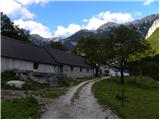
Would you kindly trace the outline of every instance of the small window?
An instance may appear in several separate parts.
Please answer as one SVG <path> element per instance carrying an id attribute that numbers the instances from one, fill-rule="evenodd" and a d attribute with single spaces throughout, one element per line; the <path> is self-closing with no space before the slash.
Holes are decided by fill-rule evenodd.
<path id="1" fill-rule="evenodd" d="M 74 67 L 73 66 L 70 67 L 71 69 L 72 72 L 74 69 Z"/>
<path id="2" fill-rule="evenodd" d="M 54 65 L 54 69 L 55 71 L 57 66 L 55 65 Z"/>
<path id="3" fill-rule="evenodd" d="M 60 65 L 59 68 L 59 72 L 62 73 L 63 73 L 63 65 Z"/>
<path id="4" fill-rule="evenodd" d="M 80 67 L 80 72 L 82 72 L 82 67 Z"/>
<path id="5" fill-rule="evenodd" d="M 89 72 L 89 68 L 87 68 L 87 72 Z"/>
<path id="6" fill-rule="evenodd" d="M 38 69 L 39 63 L 35 62 L 33 64 L 33 69 Z"/>

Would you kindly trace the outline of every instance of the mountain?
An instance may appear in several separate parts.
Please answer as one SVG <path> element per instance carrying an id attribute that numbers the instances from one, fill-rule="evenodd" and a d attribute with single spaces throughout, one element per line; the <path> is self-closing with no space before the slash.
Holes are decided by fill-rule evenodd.
<path id="1" fill-rule="evenodd" d="M 60 37 L 48 38 L 44 38 L 39 35 L 35 34 L 32 34 L 31 36 L 32 44 L 42 47 L 52 47 L 53 48 L 62 50 L 67 51 L 67 49 L 63 43 L 63 40 L 62 42 Z"/>
<path id="2" fill-rule="evenodd" d="M 109 22 L 107 23 L 106 23 L 100 26 L 97 30 L 97 31 L 101 32 L 99 31 L 109 31 L 112 27 L 116 27 L 120 25 L 118 24 L 113 22 Z"/>
<path id="3" fill-rule="evenodd" d="M 32 40 L 32 43 L 38 45 L 38 46 L 47 47 L 51 45 L 51 41 L 53 42 L 57 41 L 61 44 L 66 46 L 69 50 L 73 49 L 76 45 L 78 40 L 83 36 L 93 36 L 98 38 L 102 38 L 106 37 L 110 34 L 111 28 L 115 27 L 119 27 L 117 26 L 121 25 L 113 22 L 109 22 L 102 25 L 97 29 L 95 30 L 91 30 L 83 29 L 68 37 L 64 39 L 64 38 L 57 37 L 51 38 L 44 38 L 36 34 L 32 34 L 31 36 Z M 141 19 L 133 21 L 134 22 L 130 22 L 123 24 L 129 27 L 134 28 L 139 32 L 141 33 L 142 37 L 145 37 L 146 35 L 146 38 L 150 36 L 156 28 L 157 27 L 157 23 L 159 16 L 158 14 L 152 14 L 154 15 L 147 16 Z"/>
<path id="4" fill-rule="evenodd" d="M 32 43 L 38 46 L 45 47 L 47 47 L 51 45 L 51 42 L 54 42 L 59 41 L 60 42 L 62 38 L 58 37 L 50 38 L 44 38 L 37 34 L 33 34 L 32 33 L 31 38 Z"/>
<path id="5" fill-rule="evenodd" d="M 146 39 L 152 35 L 155 30 L 159 27 L 159 19 L 155 20 L 151 27 L 149 29 L 147 34 L 145 38 L 146 38 Z"/>
<path id="6" fill-rule="evenodd" d="M 121 24 L 118 24 L 113 22 L 109 22 L 107 23 L 106 23 L 101 26 L 96 30 L 92 31 L 94 30 L 81 30 L 77 32 L 69 37 L 62 40 L 63 41 L 64 41 L 65 46 L 69 49 L 73 49 L 77 43 L 78 40 L 83 36 L 89 36 L 91 35 L 96 37 L 99 38 L 107 37 L 110 33 L 111 28 L 119 26 Z M 159 16 L 158 14 L 152 14 L 154 15 L 147 16 L 139 20 L 136 20 L 132 22 L 125 23 L 124 25 L 128 26 L 129 27 L 134 28 L 139 32 L 141 33 L 142 37 L 145 37 L 147 34 L 149 29 L 155 20 L 157 20 Z"/>
<path id="7" fill-rule="evenodd" d="M 132 22 L 124 24 L 127 25 L 130 27 L 131 27 L 135 28 L 138 32 L 140 32 L 143 37 L 145 37 L 147 35 L 149 28 L 153 25 L 154 21 L 158 19 L 159 17 L 159 15 L 157 14 L 152 14 L 154 15 L 147 16 L 139 20 L 136 20 Z"/>
<path id="8" fill-rule="evenodd" d="M 151 36 L 147 38 L 147 41 L 151 44 L 151 48 L 157 53 L 154 54 L 159 54 L 159 28 L 157 28 L 151 35 Z"/>
<path id="9" fill-rule="evenodd" d="M 83 36 L 92 36 L 90 35 L 95 36 L 96 32 L 96 31 L 89 30 L 85 29 L 83 29 L 77 32 L 71 36 L 65 39 L 63 39 L 64 43 L 64 44 L 67 48 L 71 49 L 76 45 L 78 40 Z"/>

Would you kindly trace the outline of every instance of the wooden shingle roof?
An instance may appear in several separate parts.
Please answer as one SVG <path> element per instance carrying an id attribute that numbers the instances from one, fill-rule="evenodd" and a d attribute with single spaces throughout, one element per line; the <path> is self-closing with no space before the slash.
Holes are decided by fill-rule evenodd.
<path id="1" fill-rule="evenodd" d="M 25 60 L 30 61 L 42 63 L 51 64 L 57 64 L 52 58 L 45 50 L 45 49 L 38 47 L 29 43 L 18 40 L 4 36 L 1 36 L 1 56 L 6 57 L 8 57 L 12 58 Z"/>
<path id="2" fill-rule="evenodd" d="M 59 50 L 52 48 L 44 48 L 33 45 L 33 44 L 18 40 L 4 36 L 1 36 L 1 56 L 6 57 L 12 58 L 19 59 L 36 62 L 50 64 L 58 65 L 59 64 L 63 65 L 63 64 L 67 65 L 71 65 L 81 67 L 90 67 L 85 61 L 85 60 L 83 57 L 68 53 L 67 53 L 64 51 Z"/>
<path id="3" fill-rule="evenodd" d="M 90 67 L 85 61 L 85 59 L 83 57 L 68 53 L 67 53 L 64 51 L 63 51 L 56 49 L 50 48 L 46 48 L 46 49 L 48 52 L 55 60 L 57 62 L 60 64 L 73 65 L 73 66 L 86 67 Z"/>

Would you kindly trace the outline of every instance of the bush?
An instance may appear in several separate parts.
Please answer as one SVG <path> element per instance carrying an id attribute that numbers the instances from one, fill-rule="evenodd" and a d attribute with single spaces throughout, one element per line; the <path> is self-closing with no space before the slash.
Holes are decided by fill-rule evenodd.
<path id="1" fill-rule="evenodd" d="M 69 77 L 64 77 L 63 80 L 63 86 L 70 86 L 79 84 L 79 83 L 83 81 L 81 80 L 76 80 Z"/>
<path id="2" fill-rule="evenodd" d="M 32 97 L 28 97 L 30 98 L 24 98 L 11 100 L 3 101 L 1 104 L 1 112 L 2 110 L 1 115 L 2 119 L 18 119 L 22 118 L 20 119 L 29 118 L 35 118 L 39 117 L 40 113 L 39 112 L 39 107 L 38 103 L 36 99 Z"/>
<path id="3" fill-rule="evenodd" d="M 24 84 L 22 88 L 23 90 L 27 89 L 27 86 L 29 90 L 36 90 L 46 88 L 50 87 L 49 86 L 49 84 L 45 83 L 39 83 L 30 79 L 27 81 L 28 82 Z"/>

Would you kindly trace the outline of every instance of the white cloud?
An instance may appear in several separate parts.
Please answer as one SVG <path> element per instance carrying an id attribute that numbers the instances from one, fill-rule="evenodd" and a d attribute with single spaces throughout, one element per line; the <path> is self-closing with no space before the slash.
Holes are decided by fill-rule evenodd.
<path id="1" fill-rule="evenodd" d="M 67 28 L 66 26 L 66 28 L 60 25 L 61 26 L 57 26 L 57 28 L 54 34 L 55 37 L 65 37 L 70 35 L 73 34 L 81 29 L 81 26 L 77 24 L 71 23 L 73 24 L 69 24 Z"/>
<path id="2" fill-rule="evenodd" d="M 41 4 L 42 5 L 48 2 L 50 0 L 15 0 L 18 2 L 22 4 L 22 5 L 26 5 L 37 4 Z"/>
<path id="3" fill-rule="evenodd" d="M 94 30 L 95 30 L 99 27 L 105 23 L 109 22 L 122 23 L 128 22 L 133 20 L 133 18 L 131 14 L 129 13 L 112 13 L 109 11 L 104 11 L 106 12 L 102 12 L 97 15 L 95 15 L 89 19 L 88 20 L 87 24 L 85 25 L 83 25 L 85 29 Z"/>
<path id="4" fill-rule="evenodd" d="M 38 34 L 43 37 L 48 38 L 49 38 L 53 37 L 49 28 L 46 26 L 40 23 L 30 20 L 26 20 L 18 19 L 19 20 L 14 20 L 14 24 L 17 25 L 19 25 L 20 28 L 23 28 L 29 30 L 31 34 Z"/>
<path id="5" fill-rule="evenodd" d="M 14 24 L 17 25 L 19 25 L 20 28 L 23 28 L 29 30 L 31 34 L 38 34 L 42 36 L 43 37 L 49 38 L 53 36 L 52 35 L 49 28 L 46 26 L 40 23 L 33 21 L 32 19 L 36 17 L 36 15 L 28 10 L 28 6 L 34 4 L 38 4 L 43 5 L 49 1 L 50 0 L 0 0 L 0 12 L 3 12 L 8 15 L 8 16 L 19 20 L 14 20 Z"/>
<path id="6" fill-rule="evenodd" d="M 144 0 L 146 1 L 142 4 L 146 5 L 149 5 L 155 1 L 156 0 Z"/>
<path id="7" fill-rule="evenodd" d="M 95 15 L 88 19 L 84 19 L 82 20 L 83 24 L 81 25 L 75 24 L 73 23 L 68 25 L 68 27 L 65 27 L 61 25 L 57 26 L 57 28 L 54 34 L 55 37 L 63 36 L 64 37 L 71 36 L 69 35 L 73 34 L 78 31 L 82 29 L 95 30 L 102 25 L 108 22 L 123 23 L 128 22 L 133 20 L 133 18 L 131 14 L 129 13 L 112 13 L 109 11 L 104 11 L 106 12 L 102 12 L 96 15 Z"/>
<path id="8" fill-rule="evenodd" d="M 0 0 L 0 12 L 3 12 L 15 19 L 19 19 L 14 21 L 15 24 L 21 26 L 19 27 L 24 28 L 30 30 L 31 34 L 38 34 L 44 37 L 52 37 L 52 35 L 48 27 L 47 27 L 40 23 L 33 21 L 33 20 L 36 16 L 36 15 L 28 10 L 28 6 L 34 4 L 38 4 L 43 5 L 49 1 L 50 0 Z M 105 23 L 110 22 L 122 23 L 132 21 L 133 19 L 132 15 L 129 13 L 113 13 L 109 11 L 105 11 L 91 17 L 91 18 L 82 20 L 82 25 L 79 25 L 74 23 L 70 24 L 66 27 L 59 25 L 54 33 L 54 36 L 57 37 L 61 36 L 66 37 L 82 29 L 96 30 L 99 27 Z M 141 13 L 136 13 L 139 14 Z"/>
<path id="9" fill-rule="evenodd" d="M 86 19 L 81 20 L 84 22 L 88 22 L 88 20 Z"/>
<path id="10" fill-rule="evenodd" d="M 93 18 L 89 19 L 87 23 L 85 24 L 87 25 L 83 25 L 83 27 L 84 29 L 93 30 L 97 29 L 98 27 L 107 22 L 108 21 L 105 21 L 96 17 L 91 17 Z"/>
<path id="11" fill-rule="evenodd" d="M 138 17 L 142 15 L 142 13 L 138 11 L 135 11 L 134 14 L 135 17 Z"/>
<path id="12" fill-rule="evenodd" d="M 0 0 L 0 12 L 3 12 L 8 15 L 12 17 L 17 18 L 19 17 L 23 19 L 33 19 L 35 16 L 35 14 L 31 12 L 27 9 L 28 6 L 32 4 L 44 4 L 49 0 Z"/>

